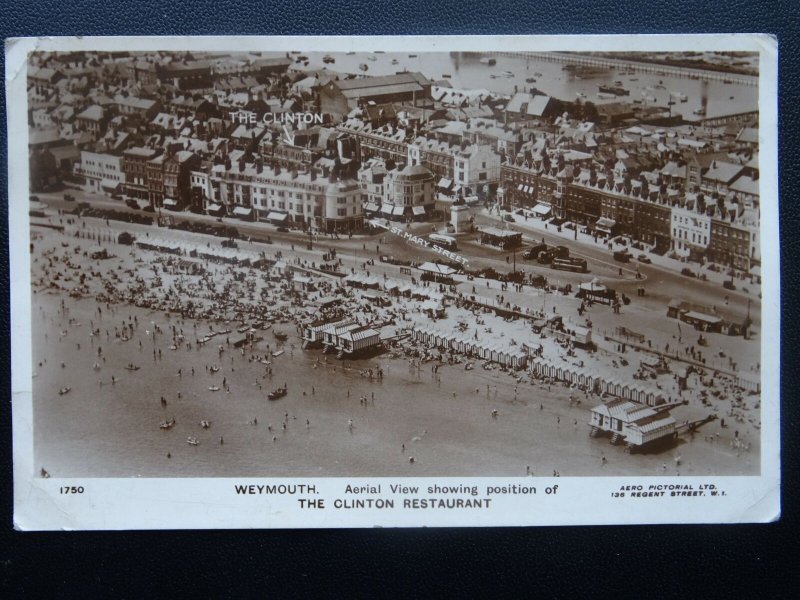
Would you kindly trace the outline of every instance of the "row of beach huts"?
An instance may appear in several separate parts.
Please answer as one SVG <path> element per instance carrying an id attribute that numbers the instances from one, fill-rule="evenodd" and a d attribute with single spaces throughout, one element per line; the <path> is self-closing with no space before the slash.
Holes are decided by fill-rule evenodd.
<path id="1" fill-rule="evenodd" d="M 517 370 L 524 369 L 527 365 L 530 357 L 542 353 L 542 346 L 538 344 L 515 346 L 477 339 L 472 335 L 456 332 L 445 332 L 435 327 L 423 324 L 414 327 L 411 333 L 411 339 L 428 347 L 460 354 L 476 359 L 484 360 Z"/>

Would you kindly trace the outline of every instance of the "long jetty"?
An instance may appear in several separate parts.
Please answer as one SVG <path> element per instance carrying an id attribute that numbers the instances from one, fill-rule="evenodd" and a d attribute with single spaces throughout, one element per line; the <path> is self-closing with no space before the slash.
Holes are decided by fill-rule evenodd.
<path id="1" fill-rule="evenodd" d="M 488 53 L 496 56 L 523 57 L 552 62 L 566 63 L 579 65 L 626 69 L 642 73 L 653 73 L 684 78 L 699 79 L 709 81 L 721 81 L 750 86 L 757 86 L 759 77 L 755 76 L 696 68 L 605 57 L 557 52 L 521 52 L 497 51 Z"/>

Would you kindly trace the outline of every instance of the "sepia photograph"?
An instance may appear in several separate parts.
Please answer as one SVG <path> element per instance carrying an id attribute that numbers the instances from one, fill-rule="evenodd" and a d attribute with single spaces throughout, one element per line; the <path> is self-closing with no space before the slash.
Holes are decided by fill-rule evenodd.
<path id="1" fill-rule="evenodd" d="M 163 50 L 75 42 L 25 53 L 24 110 L 8 121 L 27 139 L 27 156 L 9 154 L 19 190 L 20 245 L 27 273 L 17 271 L 12 285 L 28 304 L 29 331 L 18 332 L 15 354 L 30 351 L 28 477 L 37 480 L 243 478 L 369 478 L 346 493 L 381 496 L 380 478 L 513 478 L 515 494 L 535 493 L 538 480 L 558 478 L 703 478 L 763 476 L 763 443 L 777 444 L 777 396 L 767 417 L 762 412 L 762 372 L 764 345 L 778 347 L 777 329 L 762 324 L 762 262 L 776 273 L 777 244 L 762 227 L 762 191 L 767 215 L 777 215 L 777 188 L 771 178 L 762 190 L 763 54 L 753 45 L 685 44 L 679 49 L 595 44 L 587 47 L 497 43 L 490 38 L 454 47 L 381 43 L 321 43 L 324 37 L 219 43 L 163 44 Z M 764 153 L 774 153 L 774 114 L 769 111 Z M 462 484 L 428 491 L 478 496 Z M 700 495 L 698 486 L 666 488 Z"/>

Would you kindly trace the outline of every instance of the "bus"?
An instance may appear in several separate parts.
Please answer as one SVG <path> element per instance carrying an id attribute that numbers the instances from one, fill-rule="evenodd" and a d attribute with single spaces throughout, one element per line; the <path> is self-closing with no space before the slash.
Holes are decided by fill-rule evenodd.
<path id="1" fill-rule="evenodd" d="M 588 271 L 586 259 L 573 258 L 554 258 L 551 265 L 552 269 L 564 270 L 568 271 L 585 273 Z"/>
<path id="2" fill-rule="evenodd" d="M 454 251 L 458 250 L 456 239 L 450 236 L 434 233 L 428 236 L 429 241 L 434 244 L 441 248 L 449 250 Z"/>

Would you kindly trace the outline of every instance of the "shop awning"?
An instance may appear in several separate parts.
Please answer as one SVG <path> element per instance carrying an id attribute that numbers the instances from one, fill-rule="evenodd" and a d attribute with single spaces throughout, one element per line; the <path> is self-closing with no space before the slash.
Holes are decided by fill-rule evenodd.
<path id="1" fill-rule="evenodd" d="M 533 211 L 536 215 L 545 216 L 550 214 L 552 209 L 549 205 L 539 203 L 534 206 Z"/>
<path id="2" fill-rule="evenodd" d="M 103 179 L 101 182 L 101 188 L 106 191 L 113 192 L 117 191 L 121 187 L 121 182 L 116 181 L 109 179 Z"/>
<path id="3" fill-rule="evenodd" d="M 452 182 L 449 178 L 442 177 L 439 181 L 437 185 L 438 188 L 443 189 L 450 189 L 452 186 Z"/>
<path id="4" fill-rule="evenodd" d="M 392 214 L 392 209 L 393 209 L 392 205 L 387 203 L 388 204 L 383 204 L 381 208 L 381 212 L 385 214 L 390 215 Z"/>
<path id="5" fill-rule="evenodd" d="M 421 206 L 417 205 L 419 206 L 414 206 L 412 207 L 412 211 L 414 215 L 421 215 L 425 214 L 425 206 Z"/>
<path id="6" fill-rule="evenodd" d="M 685 313 L 685 317 L 691 319 L 705 322 L 711 324 L 716 324 L 721 322 L 723 320 L 721 318 L 694 311 L 689 312 Z"/>
<path id="7" fill-rule="evenodd" d="M 405 206 L 394 206 L 392 212 L 393 215 L 403 215 Z"/>
<path id="8" fill-rule="evenodd" d="M 267 216 L 267 220 L 274 221 L 281 221 L 281 222 L 287 219 L 288 215 L 284 213 L 276 212 L 269 212 Z"/>
<path id="9" fill-rule="evenodd" d="M 364 210 L 368 212 L 376 212 L 379 210 L 379 206 L 375 203 L 371 202 L 369 202 L 364 206 Z"/>
<path id="10" fill-rule="evenodd" d="M 163 205 L 169 207 L 174 207 L 178 205 L 178 203 L 176 200 L 169 198 L 165 198 L 163 201 Z"/>
<path id="11" fill-rule="evenodd" d="M 240 206 L 238 206 L 234 208 L 233 214 L 237 216 L 250 216 L 252 212 L 252 210 L 253 209 Z"/>
<path id="12" fill-rule="evenodd" d="M 218 204 L 214 203 L 215 204 L 209 204 L 207 207 L 207 212 L 213 213 L 215 212 L 219 212 L 222 208 L 222 206 Z"/>
<path id="13" fill-rule="evenodd" d="M 602 217 L 597 220 L 596 225 L 598 229 L 609 231 L 616 225 L 616 221 L 605 217 Z"/>

